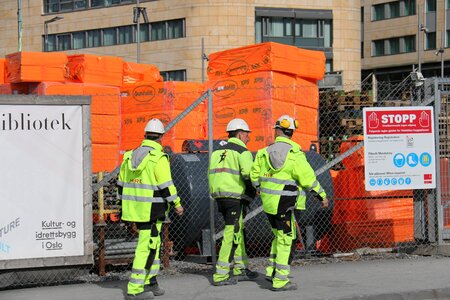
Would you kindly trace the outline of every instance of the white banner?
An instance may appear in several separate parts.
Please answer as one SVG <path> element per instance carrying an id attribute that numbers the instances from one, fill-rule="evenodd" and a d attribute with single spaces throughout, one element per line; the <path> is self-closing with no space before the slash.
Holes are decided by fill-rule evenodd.
<path id="1" fill-rule="evenodd" d="M 434 124 L 433 107 L 378 107 L 376 108 L 364 108 L 363 112 L 364 124 L 364 149 L 365 171 L 365 190 L 394 190 L 417 189 L 427 189 L 436 188 Z"/>
<path id="2" fill-rule="evenodd" d="M 82 106 L 10 105 L 0 105 L 0 155 L 2 159 L 0 177 L 1 186 L 0 191 L 0 260 L 84 255 L 83 200 L 83 158 L 82 135 Z"/>

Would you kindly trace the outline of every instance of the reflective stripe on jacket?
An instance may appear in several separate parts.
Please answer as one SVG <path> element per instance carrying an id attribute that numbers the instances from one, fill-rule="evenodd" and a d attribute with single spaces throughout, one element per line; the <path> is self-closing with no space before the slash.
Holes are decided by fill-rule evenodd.
<path id="1" fill-rule="evenodd" d="M 265 212 L 273 215 L 286 212 L 286 210 L 294 208 L 304 209 L 306 198 L 305 189 L 314 190 L 324 199 L 326 195 L 316 178 L 314 171 L 306 159 L 305 155 L 298 144 L 285 137 L 277 137 L 274 144 L 258 151 L 251 172 L 251 180 L 253 185 L 260 188 L 260 194 Z"/>
<path id="2" fill-rule="evenodd" d="M 237 138 L 230 138 L 227 144 L 214 151 L 212 154 L 208 172 L 208 176 L 210 189 L 210 193 L 213 198 L 228 198 L 252 200 L 247 196 L 245 195 L 246 187 L 245 181 L 249 181 L 249 176 L 253 161 L 252 155 L 247 149 L 244 143 Z"/>
<path id="3" fill-rule="evenodd" d="M 146 222 L 164 217 L 167 212 L 168 207 L 168 203 L 172 203 L 176 208 L 181 205 L 176 189 L 172 181 L 170 167 L 167 154 L 162 151 L 162 147 L 159 143 L 149 140 L 144 140 L 139 148 L 125 153 L 121 166 L 118 181 L 118 185 L 122 187 L 122 192 L 120 196 L 122 203 L 122 219 L 126 221 L 139 222 Z"/>

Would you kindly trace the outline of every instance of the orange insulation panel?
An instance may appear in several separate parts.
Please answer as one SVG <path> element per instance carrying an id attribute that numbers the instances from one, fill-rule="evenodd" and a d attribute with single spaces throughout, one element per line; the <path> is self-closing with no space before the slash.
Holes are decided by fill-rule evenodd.
<path id="1" fill-rule="evenodd" d="M 6 76 L 8 81 L 12 83 L 29 82 L 54 81 L 62 82 L 66 80 L 68 58 L 65 53 L 55 52 L 50 53 L 34 52 L 18 52 L 6 55 Z"/>
<path id="2" fill-rule="evenodd" d="M 209 61 L 207 70 L 208 78 L 212 80 L 255 72 L 270 70 L 279 72 L 292 74 L 301 77 L 319 80 L 324 77 L 325 69 L 325 57 L 324 52 L 303 49 L 293 46 L 271 42 L 257 44 L 216 52 L 209 55 Z"/>

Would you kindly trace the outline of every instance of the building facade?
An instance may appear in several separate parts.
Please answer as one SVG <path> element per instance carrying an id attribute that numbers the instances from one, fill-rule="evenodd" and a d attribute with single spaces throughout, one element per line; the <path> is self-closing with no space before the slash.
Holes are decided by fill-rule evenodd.
<path id="1" fill-rule="evenodd" d="M 202 51 L 206 54 L 237 47 L 268 41 L 284 43 L 325 52 L 327 59 L 327 71 L 340 73 L 344 84 L 352 84 L 360 81 L 361 67 L 360 13 L 361 1 L 345 0 L 307 1 L 277 1 L 232 0 L 226 1 L 212 0 L 208 1 L 202 0 L 181 1 L 173 0 L 162 1 L 130 0 L 33 0 L 23 1 L 18 19 L 18 0 L 3 0 L 0 10 L 4 24 L 0 30 L 1 55 L 17 52 L 20 44 L 22 51 L 64 51 L 69 54 L 82 53 L 119 56 L 128 61 L 136 61 L 139 56 L 139 62 L 153 64 L 160 69 L 166 80 L 185 80 L 199 82 L 206 79 L 207 60 L 202 58 Z M 137 37 L 137 19 L 140 19 L 139 32 L 139 43 Z M 18 28 L 22 28 L 20 35 Z"/>
<path id="2" fill-rule="evenodd" d="M 440 76 L 443 70 L 446 76 L 450 76 L 450 71 L 445 69 L 449 64 L 445 61 L 450 59 L 450 14 L 450 0 L 403 0 L 397 1 L 363 0 L 361 9 L 362 39 L 361 47 L 362 51 L 362 73 L 364 77 L 372 73 L 376 74 L 379 80 L 391 80 L 396 81 L 405 78 L 413 69 L 421 71 L 425 77 Z"/>

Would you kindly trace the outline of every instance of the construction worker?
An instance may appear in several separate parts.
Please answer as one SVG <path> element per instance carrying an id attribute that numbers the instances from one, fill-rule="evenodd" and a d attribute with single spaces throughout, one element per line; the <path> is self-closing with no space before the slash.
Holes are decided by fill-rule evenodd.
<path id="1" fill-rule="evenodd" d="M 275 122 L 275 142 L 267 147 L 258 151 L 251 172 L 251 180 L 254 187 L 259 191 L 263 205 L 263 209 L 267 216 L 274 235 L 270 252 L 269 265 L 266 269 L 266 279 L 272 281 L 272 291 L 279 291 L 296 290 L 297 286 L 289 280 L 290 269 L 289 260 L 292 243 L 296 236 L 295 219 L 293 211 L 297 203 L 297 197 L 304 193 L 302 189 L 307 189 L 319 195 L 324 206 L 328 205 L 326 194 L 317 180 L 314 172 L 307 160 L 299 145 L 291 140 L 293 134 L 298 125 L 298 121 L 287 115 L 283 115 Z"/>
<path id="2" fill-rule="evenodd" d="M 139 231 L 139 236 L 129 282 L 128 282 L 126 299 L 150 299 L 164 294 L 164 290 L 159 287 L 156 278 L 160 269 L 160 246 L 161 242 L 160 235 L 162 224 L 166 217 L 171 205 L 175 207 L 175 211 L 180 217 L 184 211 L 172 180 L 168 156 L 163 151 L 160 141 L 165 130 L 161 120 L 153 119 L 146 124 L 144 140 L 139 147 L 124 154 L 123 161 L 121 165 L 118 182 L 119 190 L 118 192 L 122 207 L 122 220 L 134 222 Z"/>
<path id="3" fill-rule="evenodd" d="M 208 175 L 211 197 L 217 201 L 219 211 L 222 215 L 225 221 L 225 227 L 221 246 L 216 266 L 216 270 L 213 276 L 213 285 L 218 286 L 235 284 L 239 281 L 253 280 L 258 276 L 257 272 L 250 271 L 248 268 L 248 260 L 245 247 L 244 228 L 243 220 L 246 206 L 252 201 L 255 195 L 255 190 L 252 186 L 249 176 L 253 161 L 253 156 L 247 149 L 246 145 L 249 140 L 249 134 L 250 130 L 248 125 L 243 119 L 233 119 L 228 124 L 226 129 L 229 138 L 227 143 L 212 153 L 210 162 Z M 232 277 L 230 277 L 231 264 L 234 261 Z"/>

